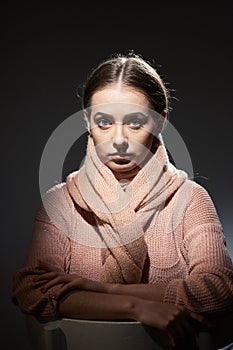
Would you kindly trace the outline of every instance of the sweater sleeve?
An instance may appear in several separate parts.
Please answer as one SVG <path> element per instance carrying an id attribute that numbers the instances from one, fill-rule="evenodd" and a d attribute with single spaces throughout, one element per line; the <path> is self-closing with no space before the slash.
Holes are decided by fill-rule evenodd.
<path id="1" fill-rule="evenodd" d="M 67 272 L 69 271 L 70 258 L 70 241 L 68 237 L 53 224 L 42 205 L 36 215 L 34 224 L 32 240 L 30 245 L 29 250 L 23 265 L 15 274 L 13 279 L 12 300 L 23 311 L 21 312 L 32 314 L 42 321 L 47 321 L 58 317 L 56 303 L 52 298 L 60 286 L 58 285 L 51 288 L 46 293 L 42 293 L 40 289 L 45 282 L 35 282 L 33 279 L 40 271 L 38 267 L 38 260 L 43 260 L 54 266 L 59 270 Z"/>
<path id="2" fill-rule="evenodd" d="M 187 263 L 189 267 L 189 273 L 185 279 L 176 279 L 169 282 L 165 292 L 164 302 L 173 303 L 179 305 L 183 305 L 188 309 L 197 312 L 210 314 L 215 313 L 223 313 L 227 310 L 233 310 L 233 269 L 232 262 L 227 250 L 224 236 L 222 232 L 222 228 L 214 205 L 209 195 L 205 189 L 199 185 L 194 183 L 192 193 L 192 199 L 189 206 L 186 211 L 183 224 L 184 234 L 183 246 L 184 254 L 187 258 Z"/>

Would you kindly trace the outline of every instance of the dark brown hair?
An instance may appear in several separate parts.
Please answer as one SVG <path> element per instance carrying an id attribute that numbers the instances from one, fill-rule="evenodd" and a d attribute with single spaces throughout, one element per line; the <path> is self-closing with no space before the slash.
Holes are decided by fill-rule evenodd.
<path id="1" fill-rule="evenodd" d="M 91 99 L 94 93 L 104 88 L 109 84 L 120 83 L 133 88 L 139 91 L 145 95 L 149 101 L 152 109 L 159 113 L 164 111 L 167 112 L 169 108 L 169 92 L 161 78 L 154 67 L 139 56 L 131 53 L 131 54 L 124 56 L 119 54 L 115 57 L 110 58 L 104 61 L 93 70 L 84 86 L 82 97 L 82 108 L 88 108 L 91 104 Z"/>

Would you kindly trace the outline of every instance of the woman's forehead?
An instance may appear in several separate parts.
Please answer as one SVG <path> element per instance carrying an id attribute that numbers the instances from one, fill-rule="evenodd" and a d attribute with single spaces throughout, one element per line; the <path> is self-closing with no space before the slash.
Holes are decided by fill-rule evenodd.
<path id="1" fill-rule="evenodd" d="M 91 99 L 91 105 L 108 104 L 118 103 L 131 104 L 140 105 L 144 107 L 148 107 L 149 105 L 149 101 L 147 97 L 140 91 L 135 88 L 127 86 L 124 85 L 119 83 L 119 84 L 110 85 L 100 90 L 97 90 L 93 95 Z"/>

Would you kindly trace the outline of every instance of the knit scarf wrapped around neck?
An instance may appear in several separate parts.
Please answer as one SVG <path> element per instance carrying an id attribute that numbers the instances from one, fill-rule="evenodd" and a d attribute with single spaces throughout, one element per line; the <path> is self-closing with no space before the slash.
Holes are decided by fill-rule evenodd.
<path id="1" fill-rule="evenodd" d="M 87 155 L 84 164 L 80 170 L 69 175 L 66 182 L 68 190 L 75 203 L 83 209 L 92 213 L 94 217 L 98 233 L 105 244 L 106 248 L 102 248 L 102 272 L 101 279 L 110 283 L 140 283 L 142 279 L 143 270 L 147 255 L 147 247 L 143 236 L 150 221 L 162 210 L 173 193 L 180 187 L 187 177 L 186 173 L 175 168 L 169 161 L 161 135 L 159 135 L 159 145 L 155 153 L 140 170 L 126 188 L 122 187 L 108 167 L 102 163 L 97 154 L 91 137 L 89 137 L 87 151 Z"/>

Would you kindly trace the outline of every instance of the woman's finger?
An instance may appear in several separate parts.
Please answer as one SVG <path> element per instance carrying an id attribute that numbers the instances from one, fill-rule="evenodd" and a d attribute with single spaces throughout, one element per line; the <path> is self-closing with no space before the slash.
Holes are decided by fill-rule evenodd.
<path id="1" fill-rule="evenodd" d="M 181 339 L 186 336 L 190 334 L 190 331 L 187 325 L 186 325 L 180 320 L 175 322 L 170 325 L 168 325 L 167 330 L 168 334 L 170 334 L 175 342 L 179 341 Z"/>
<path id="2" fill-rule="evenodd" d="M 166 335 L 168 339 L 168 344 L 169 348 L 173 349 L 174 347 L 175 349 L 175 344 L 176 346 L 175 341 L 175 340 L 172 334 L 173 333 L 168 332 L 167 334 L 166 332 Z"/>
<path id="3" fill-rule="evenodd" d="M 204 317 L 201 315 L 197 314 L 193 312 L 190 312 L 191 319 L 194 325 L 195 323 L 197 327 L 199 327 L 198 331 L 199 329 L 200 331 L 200 328 L 206 327 L 207 329 L 211 329 L 212 327 L 211 323 Z"/>
<path id="4" fill-rule="evenodd" d="M 54 271 L 55 272 L 51 272 L 43 273 L 35 277 L 33 277 L 33 281 L 36 282 L 48 280 L 53 279 L 57 277 L 58 277 L 59 273 Z"/>
<path id="5" fill-rule="evenodd" d="M 72 290 L 79 289 L 80 291 L 80 286 L 78 282 L 79 281 L 72 281 L 68 283 L 63 285 L 53 297 L 54 297 L 54 299 L 58 300 L 62 297 L 67 293 L 71 291 Z"/>
<path id="6" fill-rule="evenodd" d="M 67 281 L 67 277 L 65 276 L 59 276 L 51 280 L 47 283 L 41 288 L 41 292 L 43 293 L 47 292 L 48 289 L 56 285 L 66 283 Z"/>

